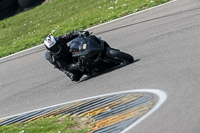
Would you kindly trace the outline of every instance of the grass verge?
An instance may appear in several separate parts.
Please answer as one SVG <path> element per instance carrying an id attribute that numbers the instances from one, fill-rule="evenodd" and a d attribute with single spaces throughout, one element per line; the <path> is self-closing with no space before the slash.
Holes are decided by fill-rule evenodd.
<path id="1" fill-rule="evenodd" d="M 0 132 L 3 133 L 87 133 L 89 129 L 89 122 L 85 121 L 86 120 L 82 121 L 80 117 L 79 119 L 69 116 L 70 115 L 57 115 L 59 116 L 54 116 L 45 118 L 41 118 L 34 121 L 28 122 L 16 123 L 11 125 L 5 126 L 0 126 Z"/>
<path id="2" fill-rule="evenodd" d="M 37 7 L 33 9 L 16 15 L 7 19 L 0 21 L 0 58 L 20 51 L 37 45 L 42 43 L 44 39 L 53 29 L 57 31 L 53 34 L 56 36 L 66 34 L 73 30 L 82 30 L 90 27 L 96 25 L 118 18 L 126 15 L 146 9 L 169 1 L 171 0 L 97 0 L 99 1 L 93 0 L 89 0 L 85 1 L 81 0 L 49 0 L 51 1 Z"/>

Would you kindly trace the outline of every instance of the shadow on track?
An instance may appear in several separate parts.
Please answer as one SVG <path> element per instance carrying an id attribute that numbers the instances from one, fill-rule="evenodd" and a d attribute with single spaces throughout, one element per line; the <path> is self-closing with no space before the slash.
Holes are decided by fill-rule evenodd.
<path id="1" fill-rule="evenodd" d="M 133 61 L 135 62 L 128 64 L 122 64 L 112 68 L 108 69 L 104 71 L 99 72 L 87 77 L 82 78 L 79 82 L 76 83 L 80 83 L 88 80 L 92 78 L 97 77 L 102 75 L 116 70 L 126 66 L 130 65 L 139 61 L 140 61 L 140 59 L 136 59 L 136 60 Z"/>

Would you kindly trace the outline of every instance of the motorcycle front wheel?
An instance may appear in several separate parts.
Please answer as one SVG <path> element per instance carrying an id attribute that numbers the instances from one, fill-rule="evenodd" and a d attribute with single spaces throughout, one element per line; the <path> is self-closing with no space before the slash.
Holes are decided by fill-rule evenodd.
<path id="1" fill-rule="evenodd" d="M 116 60 L 128 63 L 133 63 L 134 61 L 134 60 L 133 56 L 127 53 L 123 52 L 122 52 L 119 50 L 111 48 L 110 48 L 108 49 L 107 50 L 107 56 L 112 58 Z"/>

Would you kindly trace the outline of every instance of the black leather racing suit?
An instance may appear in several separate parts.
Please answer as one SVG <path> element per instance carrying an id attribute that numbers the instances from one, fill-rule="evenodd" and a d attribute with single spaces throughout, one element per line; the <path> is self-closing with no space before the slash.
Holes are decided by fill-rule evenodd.
<path id="1" fill-rule="evenodd" d="M 72 62 L 72 55 L 69 51 L 69 47 L 67 45 L 68 42 L 81 35 L 88 36 L 83 34 L 89 34 L 89 32 L 81 31 L 74 31 L 70 33 L 70 34 L 57 37 L 56 38 L 56 45 L 58 45 L 60 46 L 60 50 L 56 53 L 53 53 L 49 51 L 46 52 L 45 57 L 49 62 L 55 66 L 55 68 L 57 68 L 62 71 L 73 81 L 79 81 L 83 74 L 81 71 L 79 71 L 80 64 Z"/>

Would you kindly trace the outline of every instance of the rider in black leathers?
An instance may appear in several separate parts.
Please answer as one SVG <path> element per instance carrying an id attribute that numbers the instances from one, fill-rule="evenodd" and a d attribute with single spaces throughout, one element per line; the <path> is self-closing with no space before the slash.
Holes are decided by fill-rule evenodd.
<path id="1" fill-rule="evenodd" d="M 83 74 L 79 69 L 81 65 L 80 63 L 73 63 L 72 60 L 72 55 L 69 51 L 69 46 L 67 45 L 70 41 L 79 36 L 83 36 L 85 37 L 89 36 L 89 32 L 87 31 L 74 31 L 69 34 L 57 37 L 51 36 L 52 35 L 47 36 L 45 40 L 44 39 L 44 44 L 47 50 L 48 50 L 45 55 L 45 58 L 52 64 L 57 68 L 62 71 L 73 81 L 79 81 Z"/>

